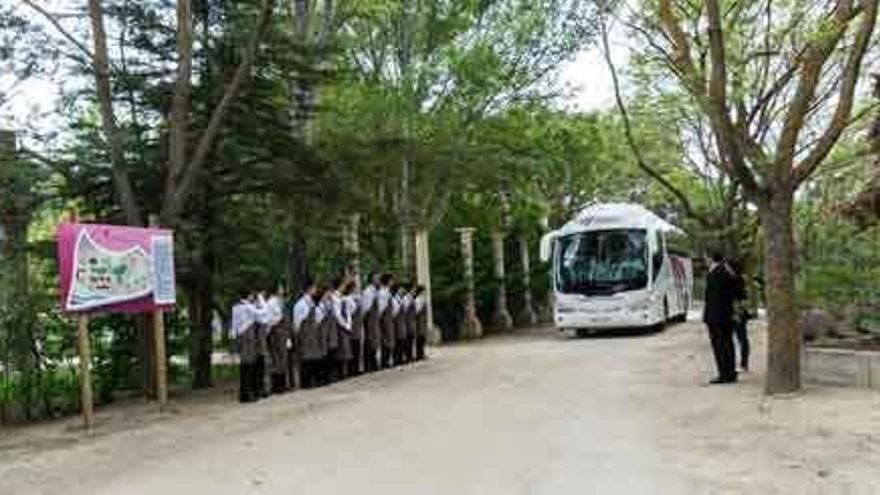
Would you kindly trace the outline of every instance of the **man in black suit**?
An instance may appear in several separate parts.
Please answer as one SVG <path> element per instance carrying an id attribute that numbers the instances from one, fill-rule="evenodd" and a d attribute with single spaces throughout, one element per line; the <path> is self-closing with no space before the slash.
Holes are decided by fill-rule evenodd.
<path id="1" fill-rule="evenodd" d="M 719 384 L 736 382 L 737 378 L 735 363 L 735 353 L 733 341 L 733 308 L 736 295 L 736 289 L 733 278 L 721 255 L 713 252 L 709 264 L 709 271 L 707 275 L 705 294 L 704 321 L 708 327 L 714 356 L 719 375 L 709 383 L 714 384 Z"/>

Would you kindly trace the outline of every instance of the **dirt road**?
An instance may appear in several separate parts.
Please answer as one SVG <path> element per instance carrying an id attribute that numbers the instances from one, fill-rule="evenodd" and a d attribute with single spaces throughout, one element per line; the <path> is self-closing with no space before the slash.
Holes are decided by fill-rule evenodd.
<path id="1" fill-rule="evenodd" d="M 880 493 L 880 395 L 866 391 L 813 388 L 795 399 L 764 399 L 760 386 L 764 336 L 753 330 L 759 368 L 735 386 L 705 387 L 711 372 L 708 344 L 699 325 L 681 325 L 660 334 L 566 340 L 546 330 L 435 349 L 432 360 L 413 367 L 362 377 L 326 389 L 295 393 L 246 407 L 215 397 L 180 405 L 176 412 L 139 416 L 117 425 L 109 416 L 96 436 L 89 439 L 57 426 L 41 426 L 9 434 L 0 444 L 0 495 L 152 494 L 415 494 L 762 493 Z"/>

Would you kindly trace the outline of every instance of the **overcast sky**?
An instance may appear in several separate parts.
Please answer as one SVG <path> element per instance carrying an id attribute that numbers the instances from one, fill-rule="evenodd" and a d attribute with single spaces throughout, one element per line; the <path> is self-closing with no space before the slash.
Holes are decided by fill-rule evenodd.
<path id="1" fill-rule="evenodd" d="M 574 111 L 586 111 L 606 109 L 613 106 L 613 88 L 609 72 L 597 47 L 589 46 L 580 52 L 576 57 L 561 68 L 559 82 L 567 88 L 566 96 L 561 103 L 565 108 Z M 27 122 L 45 127 L 53 124 L 52 112 L 58 99 L 59 86 L 64 81 L 52 80 L 32 80 L 16 89 L 13 101 L 0 109 L 0 127 L 20 128 Z M 612 31 L 612 56 L 619 68 L 625 65 L 627 57 L 627 50 L 624 45 L 625 41 L 620 38 L 619 33 Z M 4 67 L 0 64 L 0 90 L 8 87 L 9 78 L 3 76 Z"/>

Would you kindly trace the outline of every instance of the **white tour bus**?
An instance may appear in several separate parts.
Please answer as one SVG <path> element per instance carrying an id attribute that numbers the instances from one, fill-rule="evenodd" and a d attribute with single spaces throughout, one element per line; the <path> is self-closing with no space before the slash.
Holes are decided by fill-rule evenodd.
<path id="1" fill-rule="evenodd" d="M 619 328 L 660 327 L 669 321 L 684 321 L 692 302 L 693 282 L 692 264 L 688 256 L 672 252 L 668 245 L 681 231 L 640 205 L 608 203 L 588 206 L 561 228 L 543 236 L 539 252 L 543 262 L 552 261 L 552 280 L 554 296 L 554 323 L 559 330 L 571 329 L 580 333 L 592 330 Z"/>

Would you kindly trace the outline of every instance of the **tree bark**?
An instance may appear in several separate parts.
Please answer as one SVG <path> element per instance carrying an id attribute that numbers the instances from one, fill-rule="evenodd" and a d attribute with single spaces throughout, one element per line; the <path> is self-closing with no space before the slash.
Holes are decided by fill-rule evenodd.
<path id="1" fill-rule="evenodd" d="M 298 297 L 303 292 L 310 278 L 308 262 L 307 239 L 303 227 L 299 225 L 293 225 L 289 243 L 289 259 L 288 282 L 290 294 L 294 297 Z"/>
<path id="2" fill-rule="evenodd" d="M 194 282 L 194 293 L 190 295 L 192 318 L 190 337 L 189 361 L 192 374 L 192 380 L 191 385 L 193 389 L 202 389 L 213 386 L 212 371 L 213 337 L 212 316 L 213 302 L 212 298 L 213 290 L 213 270 L 211 266 L 212 262 L 210 253 L 204 253 L 202 261 L 203 265 L 199 267 L 197 276 Z"/>
<path id="3" fill-rule="evenodd" d="M 108 52 L 103 8 L 101 0 L 89 0 L 89 15 L 91 20 L 94 50 L 92 60 L 96 89 L 104 136 L 108 143 L 114 185 L 125 215 L 127 223 L 135 226 L 143 224 L 143 218 L 131 184 L 124 155 L 122 134 L 116 123 L 114 114 Z"/>
<path id="4" fill-rule="evenodd" d="M 768 364 L 765 382 L 765 389 L 768 394 L 789 393 L 800 389 L 800 365 L 802 341 L 794 298 L 794 241 L 792 227 L 792 197 L 773 197 L 761 206 L 760 213 L 765 241 L 764 249 L 769 319 L 768 324 Z"/>

